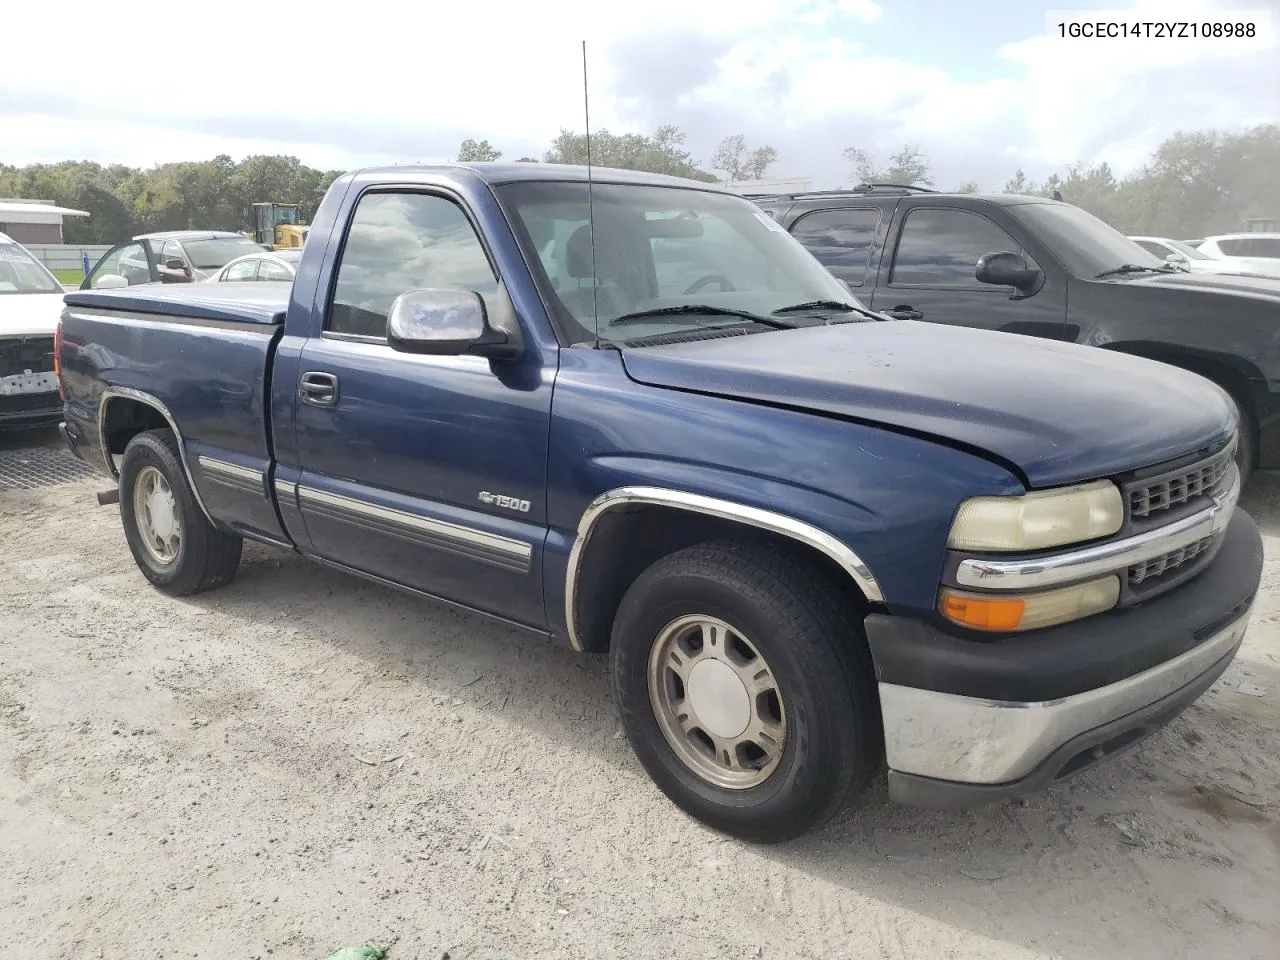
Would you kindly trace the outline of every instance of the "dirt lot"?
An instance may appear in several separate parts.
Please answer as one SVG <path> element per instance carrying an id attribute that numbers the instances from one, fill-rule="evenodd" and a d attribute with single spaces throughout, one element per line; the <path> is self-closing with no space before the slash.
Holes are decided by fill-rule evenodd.
<path id="1" fill-rule="evenodd" d="M 677 812 L 642 775 L 615 723 L 604 664 L 263 549 L 249 548 L 238 580 L 228 589 L 177 602 L 148 588 L 127 551 L 115 507 L 97 507 L 94 481 L 28 491 L 0 490 L 0 943 L 29 958 L 317 958 L 342 945 L 394 942 L 390 958 L 942 958 L 1103 960 L 1280 958 L 1280 493 L 1268 486 L 1245 497 L 1269 540 L 1264 588 L 1239 660 L 1212 691 L 1170 728 L 1114 762 L 1028 801 L 951 815 L 891 806 L 882 788 L 823 832 L 786 846 L 761 849 L 719 837 Z"/>

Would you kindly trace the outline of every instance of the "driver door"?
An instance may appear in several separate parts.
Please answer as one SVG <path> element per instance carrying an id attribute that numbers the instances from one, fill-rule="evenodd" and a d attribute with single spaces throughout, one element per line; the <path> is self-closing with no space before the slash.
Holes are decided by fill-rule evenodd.
<path id="1" fill-rule="evenodd" d="M 872 309 L 897 318 L 1023 334 L 1058 340 L 1075 339 L 1067 334 L 1065 287 L 1050 275 L 1032 296 L 1019 296 L 1016 290 L 978 281 L 975 275 L 978 258 L 993 251 L 1020 254 L 1028 267 L 1039 267 L 1021 245 L 1002 227 L 978 211 L 949 207 L 914 205 L 904 202 L 898 209 L 904 212 L 891 229 L 889 246 L 871 300 Z"/>
<path id="2" fill-rule="evenodd" d="M 546 535 L 546 482 L 552 386 L 558 356 L 540 352 L 528 337 L 522 357 L 501 361 L 469 356 L 435 356 L 397 351 L 387 341 L 387 311 L 395 298 L 408 290 L 431 287 L 475 290 L 493 310 L 505 293 L 492 260 L 461 201 L 426 190 L 371 190 L 360 196 L 346 232 L 321 333 L 306 340 L 301 353 L 295 408 L 295 432 L 299 474 L 296 497 L 313 553 L 323 559 L 428 594 L 531 625 L 545 623 L 541 577 L 542 548 Z"/>
<path id="3" fill-rule="evenodd" d="M 131 241 L 111 248 L 90 271 L 79 287 L 83 290 L 99 289 L 104 277 L 111 276 L 123 278 L 125 286 L 133 286 L 158 282 L 145 241 Z"/>

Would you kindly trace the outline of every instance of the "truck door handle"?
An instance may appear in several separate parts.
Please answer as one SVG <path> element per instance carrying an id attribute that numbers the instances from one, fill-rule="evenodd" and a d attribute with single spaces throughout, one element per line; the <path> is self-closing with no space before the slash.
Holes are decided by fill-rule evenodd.
<path id="1" fill-rule="evenodd" d="M 882 312 L 889 316 L 902 320 L 917 320 L 923 318 L 924 314 L 908 305 L 899 305 Z"/>
<path id="2" fill-rule="evenodd" d="M 300 388 L 301 398 L 305 402 L 320 406 L 332 406 L 336 404 L 338 397 L 338 381 L 336 376 L 329 373 L 312 371 L 302 374 L 300 381 Z"/>

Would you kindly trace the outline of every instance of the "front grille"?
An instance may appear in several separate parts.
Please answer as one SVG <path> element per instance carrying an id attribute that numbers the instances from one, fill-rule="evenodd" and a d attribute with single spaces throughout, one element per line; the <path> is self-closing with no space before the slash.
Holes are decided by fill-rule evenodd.
<path id="1" fill-rule="evenodd" d="M 1189 502 L 1195 498 L 1215 492 L 1229 472 L 1234 458 L 1234 444 L 1212 456 L 1178 471 L 1135 483 L 1127 489 L 1130 517 L 1134 520 L 1146 519 Z"/>
<path id="2" fill-rule="evenodd" d="M 28 337 L 0 339 L 0 377 L 19 375 L 29 372 L 34 373 L 45 373 L 54 371 L 54 338 L 50 336 L 34 336 Z"/>
<path id="3" fill-rule="evenodd" d="M 1171 573 L 1189 563 L 1213 546 L 1218 537 L 1214 535 L 1200 540 L 1128 568 L 1128 581 L 1131 586 L 1137 586 L 1151 579 Z"/>

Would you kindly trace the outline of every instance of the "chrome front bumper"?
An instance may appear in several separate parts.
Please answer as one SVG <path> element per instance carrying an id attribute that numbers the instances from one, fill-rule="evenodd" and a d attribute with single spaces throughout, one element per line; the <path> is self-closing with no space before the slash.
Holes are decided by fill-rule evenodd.
<path id="1" fill-rule="evenodd" d="M 886 683 L 879 684 L 892 793 L 909 802 L 930 802 L 920 796 L 929 792 L 919 778 L 957 787 L 972 785 L 977 802 L 994 787 L 1036 788 L 1077 767 L 1090 751 L 1100 756 L 1112 751 L 1107 745 L 1132 742 L 1131 732 L 1153 730 L 1200 696 L 1227 667 L 1240 646 L 1248 625 L 1251 609 L 1186 653 L 1114 683 L 1060 699 L 1036 702 L 987 700 Z M 942 805 L 964 805 L 949 800 Z"/>

